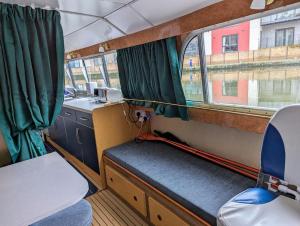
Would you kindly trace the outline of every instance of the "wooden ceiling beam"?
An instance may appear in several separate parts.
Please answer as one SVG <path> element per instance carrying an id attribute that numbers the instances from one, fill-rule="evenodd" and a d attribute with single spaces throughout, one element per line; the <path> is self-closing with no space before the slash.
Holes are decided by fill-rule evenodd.
<path id="1" fill-rule="evenodd" d="M 168 22 L 162 24 L 142 31 L 101 43 L 71 52 L 75 55 L 82 57 L 98 54 L 99 46 L 101 44 L 107 46 L 107 51 L 119 49 L 133 46 L 174 36 L 177 36 L 188 33 L 195 30 L 237 19 L 273 9 L 300 2 L 297 0 L 277 0 L 272 4 L 268 6 L 263 10 L 252 10 L 250 7 L 252 0 L 225 0 L 220 2 L 196 11 Z"/>

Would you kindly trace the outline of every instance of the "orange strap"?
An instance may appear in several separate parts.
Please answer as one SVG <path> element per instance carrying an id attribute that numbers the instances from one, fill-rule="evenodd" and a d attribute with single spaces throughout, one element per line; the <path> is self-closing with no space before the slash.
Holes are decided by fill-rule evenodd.
<path id="1" fill-rule="evenodd" d="M 186 151 L 192 153 L 205 159 L 206 159 L 235 171 L 251 178 L 257 180 L 258 174 L 259 174 L 259 170 L 255 168 L 227 159 L 221 157 L 216 155 L 212 154 L 206 152 L 186 145 L 172 141 L 162 137 L 156 136 L 153 135 L 153 134 L 147 133 L 138 137 L 138 139 L 142 140 L 153 141 L 159 141 L 167 143 Z"/>

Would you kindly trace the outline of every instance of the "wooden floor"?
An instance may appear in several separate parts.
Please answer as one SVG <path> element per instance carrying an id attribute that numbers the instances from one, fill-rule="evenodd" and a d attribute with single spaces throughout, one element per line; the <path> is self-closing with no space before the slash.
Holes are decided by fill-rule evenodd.
<path id="1" fill-rule="evenodd" d="M 93 226 L 136 226 L 149 225 L 145 221 L 134 212 L 131 208 L 118 198 L 114 194 L 108 190 L 103 190 L 105 191 L 98 192 L 93 195 L 85 199 L 89 201 L 93 208 Z"/>

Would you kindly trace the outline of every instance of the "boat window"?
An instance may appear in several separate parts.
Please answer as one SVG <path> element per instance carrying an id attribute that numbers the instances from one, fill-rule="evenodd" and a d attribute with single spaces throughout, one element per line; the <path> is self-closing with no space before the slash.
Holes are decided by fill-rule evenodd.
<path id="1" fill-rule="evenodd" d="M 195 37 L 190 41 L 185 50 L 182 67 L 182 84 L 186 99 L 189 102 L 199 102 L 203 101 L 202 81 L 201 76 L 200 65 L 199 48 L 198 41 L 198 37 Z"/>
<path id="2" fill-rule="evenodd" d="M 250 108 L 276 109 L 291 104 L 300 103 L 300 66 L 299 62 L 300 58 L 300 19 L 299 14 L 300 8 L 291 10 L 260 18 L 250 20 L 228 26 L 201 32 L 191 40 L 185 51 L 182 70 L 182 82 L 187 99 L 191 100 L 195 100 L 195 94 L 200 100 L 202 90 L 205 88 L 197 77 L 201 66 L 206 68 L 206 73 L 203 75 L 207 85 L 207 94 L 205 103 L 216 105 L 242 106 Z M 204 46 L 197 43 L 200 35 L 204 38 Z M 205 52 L 205 60 L 199 60 L 199 54 Z"/>
<path id="3" fill-rule="evenodd" d="M 69 73 L 70 73 L 73 78 L 76 85 L 76 88 L 79 90 L 86 90 L 86 83 L 88 82 L 87 73 L 85 67 L 84 62 L 81 58 L 80 60 L 72 60 L 68 62 Z"/>
<path id="4" fill-rule="evenodd" d="M 113 53 L 105 54 L 104 57 L 106 65 L 107 74 L 110 85 L 111 88 L 115 88 L 120 90 L 121 88 L 120 84 L 118 68 L 117 61 L 117 53 L 115 52 L 111 52 Z"/>
<path id="5" fill-rule="evenodd" d="M 67 65 L 65 65 L 65 88 L 72 88 L 73 86 L 72 79 L 70 74 L 67 68 Z"/>
<path id="6" fill-rule="evenodd" d="M 88 80 L 91 82 L 97 82 L 97 86 L 100 87 L 106 87 L 107 85 L 105 79 L 105 75 L 102 58 L 100 57 L 96 57 L 94 58 L 86 59 L 84 60 L 88 77 Z"/>

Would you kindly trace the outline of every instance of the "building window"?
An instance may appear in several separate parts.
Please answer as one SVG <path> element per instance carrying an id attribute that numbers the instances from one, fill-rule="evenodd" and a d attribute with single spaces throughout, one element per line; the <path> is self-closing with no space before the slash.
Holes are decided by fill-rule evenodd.
<path id="1" fill-rule="evenodd" d="M 283 29 L 277 29 L 275 32 L 275 46 L 284 46 L 293 45 L 294 43 L 294 28 L 287 28 Z"/>
<path id="2" fill-rule="evenodd" d="M 232 35 L 224 35 L 222 39 L 223 54 L 224 53 L 231 52 L 235 52 L 238 51 L 238 35 L 236 34 Z"/>
<path id="3" fill-rule="evenodd" d="M 291 81 L 289 80 L 275 80 L 273 83 L 273 94 L 276 95 L 290 95 L 291 93 Z"/>
<path id="4" fill-rule="evenodd" d="M 236 81 L 223 81 L 222 91 L 222 95 L 225 96 L 238 96 L 238 82 Z"/>

